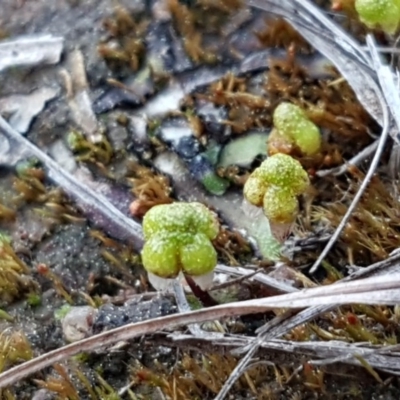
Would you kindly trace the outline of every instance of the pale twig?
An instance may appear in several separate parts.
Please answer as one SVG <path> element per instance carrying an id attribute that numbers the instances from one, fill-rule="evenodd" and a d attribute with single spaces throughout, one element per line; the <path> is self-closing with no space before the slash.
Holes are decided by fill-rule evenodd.
<path id="1" fill-rule="evenodd" d="M 131 242 L 136 249 L 140 249 L 143 243 L 143 237 L 141 225 L 125 215 L 120 211 L 106 198 L 101 194 L 92 190 L 66 171 L 54 160 L 45 153 L 39 149 L 27 139 L 23 137 L 14 129 L 0 116 L 0 137 L 3 136 L 10 147 L 10 157 L 14 157 L 15 162 L 24 157 L 32 156 L 38 159 L 43 165 L 46 170 L 48 178 L 63 189 L 69 197 L 71 197 L 95 225 L 100 226 L 108 233 Z M 0 147 L 0 154 L 3 152 Z"/>
<path id="2" fill-rule="evenodd" d="M 357 356 L 361 354 L 363 358 L 372 367 L 396 375 L 400 375 L 400 359 L 399 346 L 373 345 L 366 343 L 350 343 L 338 340 L 322 341 L 300 341 L 276 339 L 265 339 L 258 349 L 255 362 L 245 369 L 263 362 L 269 365 L 277 364 L 281 366 L 290 366 L 294 368 L 299 364 L 307 363 L 321 365 L 340 363 L 355 366 L 364 367 Z M 236 348 L 246 346 L 253 342 L 253 338 L 246 336 L 226 336 L 221 340 L 210 342 L 209 338 L 198 338 L 187 334 L 172 338 L 168 336 L 160 339 L 160 334 L 155 340 L 156 344 L 160 344 L 164 346 L 173 346 L 183 350 L 188 350 L 196 352 L 207 352 L 236 353 Z"/>
<path id="3" fill-rule="evenodd" d="M 250 350 L 254 346 L 258 347 L 260 337 L 263 341 L 275 338 L 280 337 L 299 325 L 303 324 L 320 315 L 329 311 L 335 307 L 333 306 L 322 306 L 311 307 L 300 312 L 294 316 L 285 320 L 280 325 L 271 326 L 271 321 L 256 331 L 259 336 L 250 343 L 241 349 L 235 350 L 235 354 L 240 354 Z M 400 268 L 399 264 L 400 258 L 400 251 L 386 260 L 377 263 L 358 271 L 343 279 L 342 282 L 363 278 L 370 276 L 390 275 L 400 272 Z"/>
<path id="4" fill-rule="evenodd" d="M 377 277 L 351 282 L 338 283 L 327 286 L 308 289 L 283 295 L 226 304 L 185 313 L 166 316 L 130 324 L 98 334 L 44 354 L 22 364 L 16 366 L 0 374 L 0 389 L 16 383 L 21 379 L 42 369 L 64 360 L 78 353 L 92 351 L 120 341 L 125 341 L 143 335 L 179 326 L 236 316 L 263 312 L 279 308 L 301 308 L 319 305 L 339 305 L 357 303 L 375 305 L 394 305 L 400 303 L 400 273 L 387 276 Z"/>
<path id="5" fill-rule="evenodd" d="M 247 274 L 243 274 L 243 275 L 239 277 L 217 285 L 215 285 L 208 291 L 211 291 L 220 290 L 230 286 L 235 285 L 251 278 L 255 275 L 262 272 L 264 270 L 260 268 L 260 269 L 251 272 Z"/>
<path id="6" fill-rule="evenodd" d="M 310 270 L 310 273 L 314 273 L 318 268 L 322 261 L 326 256 L 338 239 L 341 233 L 351 216 L 357 206 L 367 187 L 379 163 L 388 137 L 389 119 L 389 115 L 386 108 L 384 115 L 386 122 L 382 132 L 376 152 L 370 166 L 360 187 L 352 201 L 346 213 L 343 217 L 340 223 L 329 241 L 326 245 L 316 261 L 315 262 Z"/>
<path id="7" fill-rule="evenodd" d="M 398 90 L 398 85 L 394 80 L 394 75 L 392 69 L 387 65 L 382 64 L 382 62 L 377 50 L 375 41 L 372 35 L 368 34 L 366 39 L 368 47 L 369 48 L 373 64 L 377 74 L 382 91 L 383 95 L 395 121 L 398 129 L 397 132 L 399 132 L 400 128 L 400 98 Z"/>
<path id="8" fill-rule="evenodd" d="M 248 351 L 245 355 L 236 366 L 223 386 L 214 400 L 223 400 L 229 391 L 236 381 L 244 372 L 248 367 L 248 365 L 256 351 L 261 346 L 263 341 L 263 337 L 261 335 L 253 341 L 249 347 Z M 269 328 L 276 326 L 283 321 L 288 314 L 287 312 L 281 315 L 268 322 L 265 326 Z"/>
<path id="9" fill-rule="evenodd" d="M 286 293 L 297 291 L 297 289 L 284 282 L 282 282 L 274 278 L 269 276 L 264 273 L 259 272 L 252 277 L 249 275 L 248 279 L 256 281 L 268 287 L 278 290 L 279 292 Z M 249 271 L 243 267 L 231 267 L 219 264 L 218 264 L 216 268 L 216 272 L 220 272 L 231 275 L 238 275 L 242 277 L 248 275 Z"/>

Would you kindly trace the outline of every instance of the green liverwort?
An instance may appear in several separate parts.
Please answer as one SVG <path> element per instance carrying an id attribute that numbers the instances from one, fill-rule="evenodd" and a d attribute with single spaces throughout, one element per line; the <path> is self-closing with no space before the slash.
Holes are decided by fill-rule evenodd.
<path id="1" fill-rule="evenodd" d="M 389 34 L 393 34 L 398 30 L 400 22 L 400 0 L 355 0 L 355 7 L 361 21 L 370 28 L 372 29 L 380 27 L 384 31 Z"/>
<path id="2" fill-rule="evenodd" d="M 219 231 L 219 223 L 214 213 L 200 203 L 174 203 L 155 206 L 148 211 L 143 220 L 143 233 L 146 241 L 142 251 L 142 262 L 150 277 L 154 276 L 166 279 L 176 278 L 181 272 L 194 278 L 212 274 L 217 262 L 217 254 L 211 242 L 217 235 Z"/>
<path id="3" fill-rule="evenodd" d="M 310 184 L 308 176 L 306 172 L 298 161 L 288 155 L 282 154 L 275 154 L 267 159 L 251 174 L 244 187 L 244 195 L 247 201 L 252 204 L 259 207 L 263 207 L 264 213 L 270 222 L 271 230 L 278 239 L 282 239 L 290 229 L 296 218 L 298 213 L 298 202 L 297 197 L 305 192 Z"/>
<path id="4" fill-rule="evenodd" d="M 296 146 L 304 156 L 310 156 L 319 152 L 321 147 L 321 136 L 318 127 L 311 121 L 308 118 L 304 111 L 296 105 L 287 102 L 283 102 L 277 106 L 274 112 L 273 117 L 274 128 L 271 134 L 268 142 L 269 154 L 279 152 L 279 147 L 276 152 L 273 148 L 276 142 L 280 143 L 278 146 L 286 145 L 287 147 Z"/>

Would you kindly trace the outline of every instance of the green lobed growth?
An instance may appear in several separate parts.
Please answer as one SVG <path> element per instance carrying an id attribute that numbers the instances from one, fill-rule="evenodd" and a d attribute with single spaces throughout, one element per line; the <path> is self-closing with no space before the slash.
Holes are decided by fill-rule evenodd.
<path id="1" fill-rule="evenodd" d="M 273 117 L 274 126 L 276 131 L 274 134 L 280 137 L 288 142 L 297 146 L 304 155 L 310 156 L 319 152 L 321 147 L 321 136 L 318 127 L 311 121 L 308 118 L 304 111 L 296 105 L 287 102 L 283 102 L 277 106 L 274 112 Z"/>
<path id="2" fill-rule="evenodd" d="M 155 206 L 148 211 L 143 220 L 143 231 L 146 242 L 142 251 L 142 259 L 145 269 L 149 272 L 163 278 L 175 278 L 182 271 L 189 276 L 201 276 L 213 271 L 217 262 L 217 254 L 211 242 L 217 235 L 219 231 L 219 224 L 215 215 L 206 207 L 199 203 L 174 203 Z"/>
<path id="3" fill-rule="evenodd" d="M 371 29 L 380 28 L 385 32 L 389 34 L 393 34 L 398 30 L 400 22 L 400 0 L 356 0 L 355 7 L 361 21 Z"/>
<path id="4" fill-rule="evenodd" d="M 244 195 L 249 202 L 256 206 L 262 206 L 265 214 L 271 223 L 278 224 L 285 224 L 294 222 L 298 212 L 298 202 L 297 197 L 305 192 L 309 185 L 309 179 L 307 173 L 298 161 L 287 155 L 283 154 L 275 154 L 267 159 L 256 169 L 252 173 L 244 186 Z"/>

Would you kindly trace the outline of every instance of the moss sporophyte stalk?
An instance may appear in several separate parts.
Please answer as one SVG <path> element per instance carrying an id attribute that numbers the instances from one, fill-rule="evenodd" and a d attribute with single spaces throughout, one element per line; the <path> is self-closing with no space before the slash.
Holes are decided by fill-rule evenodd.
<path id="1" fill-rule="evenodd" d="M 219 231 L 219 224 L 215 215 L 206 207 L 199 203 L 174 203 L 155 206 L 148 211 L 143 220 L 143 233 L 146 241 L 142 251 L 142 258 L 143 264 L 149 275 L 149 279 L 154 287 L 154 276 L 165 279 L 175 279 L 181 273 L 195 278 L 212 275 L 217 262 L 217 254 L 211 242 L 217 235 Z"/>

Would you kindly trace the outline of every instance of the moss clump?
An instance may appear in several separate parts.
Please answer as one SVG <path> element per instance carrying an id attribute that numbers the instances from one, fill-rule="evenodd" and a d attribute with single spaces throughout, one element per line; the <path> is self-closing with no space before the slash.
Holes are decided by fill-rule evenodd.
<path id="1" fill-rule="evenodd" d="M 181 270 L 186 274 L 192 276 L 200 276 L 213 271 L 217 261 L 217 254 L 211 242 L 217 235 L 219 231 L 219 224 L 215 216 L 203 205 L 199 203 L 175 203 L 171 204 L 154 206 L 143 218 L 143 230 L 146 241 L 142 253 L 143 265 L 148 272 L 163 278 L 175 278 Z"/>
<path id="2" fill-rule="evenodd" d="M 110 144 L 107 139 L 103 134 L 102 139 L 99 143 L 94 144 L 89 141 L 80 133 L 75 131 L 71 131 L 67 137 L 67 141 L 70 148 L 76 155 L 76 159 L 79 161 L 85 161 L 95 163 L 100 163 L 106 166 L 110 161 L 113 154 L 113 150 Z"/>
<path id="3" fill-rule="evenodd" d="M 0 372 L 2 372 L 10 367 L 16 363 L 29 360 L 33 357 L 33 353 L 30 344 L 25 335 L 21 332 L 14 332 L 6 334 L 4 331 L 0 336 Z"/>
<path id="4" fill-rule="evenodd" d="M 112 16 L 107 18 L 103 22 L 103 26 L 108 32 L 108 36 L 105 40 L 100 42 L 98 46 L 98 53 L 105 61 L 110 68 L 117 71 L 127 71 L 132 70 L 136 72 L 142 66 L 146 51 L 144 41 L 144 37 L 148 24 L 148 19 L 141 15 L 133 16 L 129 11 L 117 5 Z"/>
<path id="5" fill-rule="evenodd" d="M 12 209 L 0 203 L 0 220 L 8 221 L 10 220 L 14 220 L 16 216 L 16 212 Z"/>
<path id="6" fill-rule="evenodd" d="M 24 275 L 29 273 L 29 269 L 15 253 L 8 240 L 3 234 L 0 238 L 0 301 L 7 304 L 16 298 L 21 296 L 21 294 L 31 281 Z"/>
<path id="7" fill-rule="evenodd" d="M 142 217 L 154 206 L 162 204 L 168 204 L 173 202 L 171 197 L 172 191 L 170 180 L 167 176 L 157 173 L 152 169 L 134 162 L 130 164 L 130 172 L 134 176 L 127 179 L 132 186 L 132 192 L 136 199 L 131 203 L 129 208 L 132 215 L 136 217 Z"/>

